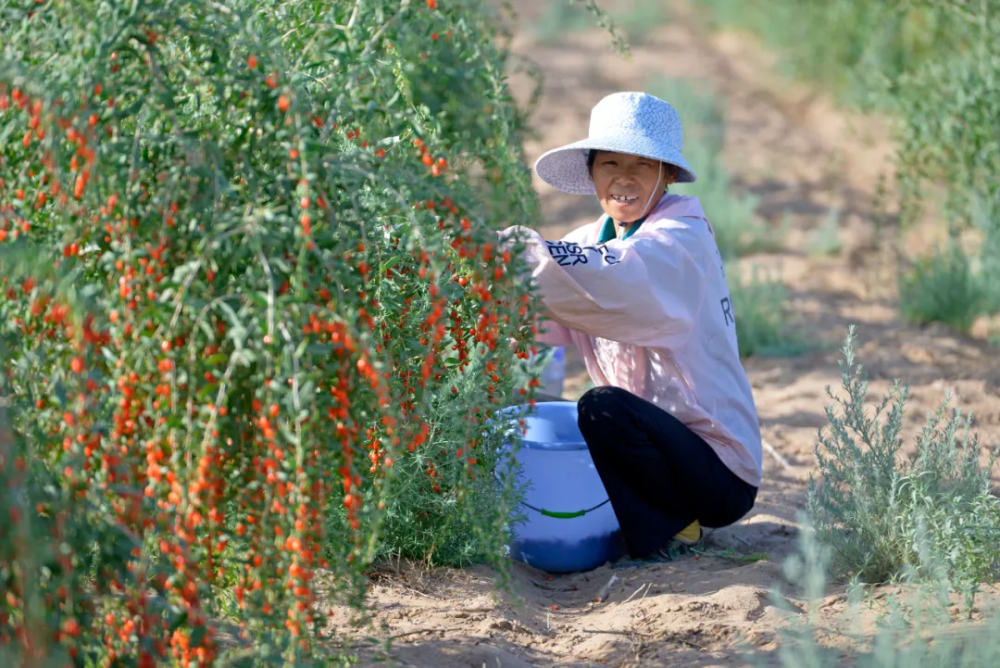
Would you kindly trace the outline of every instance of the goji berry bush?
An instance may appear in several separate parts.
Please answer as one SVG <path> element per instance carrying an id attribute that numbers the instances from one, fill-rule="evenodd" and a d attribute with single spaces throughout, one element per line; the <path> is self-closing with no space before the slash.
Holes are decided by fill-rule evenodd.
<path id="1" fill-rule="evenodd" d="M 365 569 L 386 553 L 441 563 L 500 562 L 516 493 L 498 453 L 508 437 L 497 407 L 532 399 L 533 389 L 515 386 L 534 341 L 535 298 L 516 276 L 516 259 L 496 248 L 495 229 L 536 219 L 537 206 L 519 148 L 525 117 L 505 90 L 506 57 L 496 16 L 477 0 L 9 0 L 0 3 L 0 355 L 3 359 L 0 460 L 0 665 L 215 666 L 224 657 L 302 665 L 332 660 L 325 610 L 333 600 L 364 607 Z"/>

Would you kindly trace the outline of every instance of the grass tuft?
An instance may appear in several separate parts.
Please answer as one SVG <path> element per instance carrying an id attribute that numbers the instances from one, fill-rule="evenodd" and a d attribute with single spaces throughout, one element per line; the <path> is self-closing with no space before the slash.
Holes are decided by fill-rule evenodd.
<path id="1" fill-rule="evenodd" d="M 780 280 L 764 276 L 761 268 L 755 266 L 747 277 L 739 268 L 729 269 L 728 280 L 733 303 L 740 357 L 745 358 L 756 356 L 785 357 L 800 354 L 807 349 L 807 345 L 788 329 L 788 315 L 786 306 L 787 290 Z"/>
<path id="2" fill-rule="evenodd" d="M 840 231 L 840 212 L 834 209 L 828 214 L 823 224 L 809 235 L 806 242 L 806 250 L 809 255 L 816 257 L 837 255 L 843 248 L 843 243 Z"/>
<path id="3" fill-rule="evenodd" d="M 982 314 L 987 304 L 987 295 L 980 277 L 974 271 L 969 258 L 956 241 L 950 241 L 945 250 L 938 249 L 932 257 L 921 259 L 901 281 L 900 308 L 905 318 L 915 323 L 943 322 L 962 332 L 968 331 L 977 317 Z"/>

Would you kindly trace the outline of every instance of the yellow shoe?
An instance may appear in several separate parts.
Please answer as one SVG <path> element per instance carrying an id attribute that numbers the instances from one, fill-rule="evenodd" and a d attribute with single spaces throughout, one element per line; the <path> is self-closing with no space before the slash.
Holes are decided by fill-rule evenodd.
<path id="1" fill-rule="evenodd" d="M 697 520 L 676 534 L 675 539 L 679 541 L 680 543 L 688 545 L 693 545 L 702 539 L 702 528 Z"/>

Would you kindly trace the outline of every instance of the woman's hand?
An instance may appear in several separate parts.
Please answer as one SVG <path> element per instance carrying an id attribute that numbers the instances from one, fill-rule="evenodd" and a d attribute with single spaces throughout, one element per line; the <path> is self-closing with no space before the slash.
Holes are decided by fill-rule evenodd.
<path id="1" fill-rule="evenodd" d="M 520 255 L 526 247 L 534 238 L 541 242 L 541 238 L 535 230 L 522 226 L 512 226 L 497 232 L 498 245 L 499 255 L 508 250 L 513 255 Z M 530 262 L 531 254 L 528 254 L 522 258 Z"/>
<path id="2" fill-rule="evenodd" d="M 515 227 L 510 227 L 506 229 L 497 231 L 498 246 L 501 253 L 506 250 L 511 250 L 507 247 L 513 244 L 513 238 Z"/>

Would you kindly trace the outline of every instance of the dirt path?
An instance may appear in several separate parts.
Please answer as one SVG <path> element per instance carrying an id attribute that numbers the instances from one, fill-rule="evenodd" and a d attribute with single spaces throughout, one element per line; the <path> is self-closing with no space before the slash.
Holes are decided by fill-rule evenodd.
<path id="1" fill-rule="evenodd" d="M 725 154 L 740 187 L 761 197 L 760 214 L 774 222 L 788 211 L 793 225 L 785 251 L 743 260 L 778 267 L 789 289 L 795 324 L 819 344 L 812 353 L 789 359 L 755 359 L 747 362 L 766 440 L 789 466 L 765 452 L 763 484 L 754 511 L 736 526 L 717 531 L 709 537 L 709 549 L 768 555 L 763 560 L 707 557 L 630 570 L 601 569 L 565 577 L 550 577 L 526 567 L 515 568 L 514 596 L 496 596 L 489 573 L 481 569 L 427 572 L 410 567 L 374 582 L 371 592 L 378 620 L 396 640 L 388 655 L 369 647 L 364 655 L 373 661 L 391 657 L 401 665 L 441 668 L 464 666 L 743 666 L 739 646 L 744 641 L 767 653 L 775 647 L 774 632 L 785 616 L 769 603 L 765 592 L 781 575 L 781 561 L 794 547 L 797 510 L 802 507 L 808 471 L 816 465 L 813 449 L 817 429 L 824 424 L 825 386 L 838 384 L 837 351 L 850 323 L 857 326 L 862 358 L 879 393 L 897 376 L 912 384 L 907 427 L 915 431 L 949 388 L 961 406 L 974 412 L 980 434 L 987 443 L 1000 442 L 1000 364 L 983 343 L 940 327 L 916 328 L 900 324 L 893 299 L 893 259 L 876 244 L 878 178 L 889 169 L 886 124 L 870 119 L 849 119 L 821 98 L 793 87 L 773 74 L 773 63 L 743 35 L 721 34 L 706 39 L 680 5 L 672 13 L 672 20 L 634 50 L 631 63 L 611 53 L 607 36 L 597 31 L 572 34 L 556 45 L 540 47 L 526 31 L 517 37 L 514 48 L 540 64 L 546 80 L 539 111 L 533 119 L 540 136 L 526 145 L 530 162 L 547 149 L 585 136 L 591 107 L 606 94 L 620 90 L 641 90 L 654 72 L 690 80 L 713 91 L 724 103 L 730 123 Z M 544 232 L 551 239 L 596 218 L 600 209 L 592 199 L 561 194 L 538 182 L 546 221 Z M 823 224 L 832 206 L 841 211 L 843 251 L 836 257 L 817 259 L 803 252 L 803 235 Z M 578 359 L 571 355 L 566 397 L 577 398 L 587 380 Z M 534 25 L 544 3 L 516 0 L 523 27 Z M 596 605 L 592 600 L 614 575 L 607 600 Z M 528 81 L 518 76 L 512 82 L 518 95 L 527 94 Z M 829 598 L 831 615 L 842 607 L 838 589 Z M 338 612 L 333 623 L 343 632 L 347 619 Z"/>

